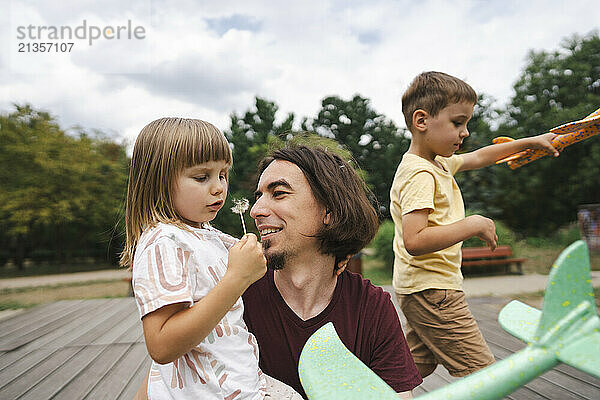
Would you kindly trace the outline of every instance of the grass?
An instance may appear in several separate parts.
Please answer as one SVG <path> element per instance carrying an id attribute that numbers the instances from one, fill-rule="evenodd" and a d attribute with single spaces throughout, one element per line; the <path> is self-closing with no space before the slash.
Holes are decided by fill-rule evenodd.
<path id="1" fill-rule="evenodd" d="M 34 276 L 58 274 L 78 272 L 84 272 L 108 269 L 115 269 L 115 265 L 92 263 L 80 263 L 76 264 L 52 264 L 26 265 L 22 270 L 13 265 L 7 265 L 3 267 L 0 267 L 0 278 L 8 278 Z"/>
<path id="2" fill-rule="evenodd" d="M 128 296 L 129 288 L 129 283 L 121 280 L 113 280 L 109 281 L 98 281 L 77 283 L 49 286 L 43 286 L 27 288 L 9 289 L 0 289 L 0 311 L 9 309 L 28 308 L 37 305 L 62 300 L 105 298 L 124 297 Z"/>
<path id="3" fill-rule="evenodd" d="M 567 245 L 558 244 L 550 241 L 534 240 L 526 241 L 524 240 L 516 242 L 512 249 L 516 257 L 522 257 L 528 259 L 523 265 L 523 270 L 525 274 L 536 273 L 546 275 L 549 273 L 552 265 L 561 252 L 565 249 Z M 364 277 L 371 280 L 372 283 L 379 286 L 392 284 L 392 266 L 386 267 L 383 262 L 374 255 L 362 256 L 362 268 Z M 600 253 L 592 253 L 590 257 L 591 270 L 600 270 Z"/>

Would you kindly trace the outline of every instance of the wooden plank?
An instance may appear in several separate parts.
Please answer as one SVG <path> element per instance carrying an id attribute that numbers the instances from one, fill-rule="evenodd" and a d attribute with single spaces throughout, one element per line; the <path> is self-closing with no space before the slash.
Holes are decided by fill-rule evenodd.
<path id="1" fill-rule="evenodd" d="M 466 248 L 462 248 L 462 260 L 461 267 L 465 268 L 464 272 L 476 270 L 475 268 L 491 266 L 498 266 L 505 265 L 506 267 L 505 272 L 509 274 L 511 265 L 516 265 L 517 272 L 522 275 L 522 268 L 521 264 L 528 260 L 525 258 L 514 258 L 510 246 L 499 246 L 493 251 L 486 247 Z"/>
<path id="2" fill-rule="evenodd" d="M 115 341 L 115 343 L 141 343 L 145 345 L 145 339 L 143 334 L 143 330 L 140 322 L 135 328 L 126 333 Z"/>
<path id="3" fill-rule="evenodd" d="M 526 386 L 525 386 L 518 389 L 514 392 L 507 396 L 506 399 L 515 400 L 548 400 L 548 398 L 530 389 Z"/>
<path id="4" fill-rule="evenodd" d="M 114 344 L 109 346 L 105 346 L 101 354 L 69 381 L 54 397 L 57 399 L 83 399 L 101 382 L 113 367 L 130 349 L 129 345 Z"/>
<path id="5" fill-rule="evenodd" d="M 593 384 L 594 380 L 598 381 L 598 379 L 586 374 L 576 377 L 565 373 L 555 367 L 535 380 L 541 380 L 562 389 L 567 390 L 583 398 L 590 399 L 594 399 L 599 397 L 600 391 L 597 385 Z M 496 358 L 499 360 L 506 358 L 515 352 L 497 344 L 492 340 L 486 339 Z"/>
<path id="6" fill-rule="evenodd" d="M 62 389 L 76 376 L 98 357 L 108 346 L 87 346 L 82 348 L 67 362 L 61 365 L 53 371 L 37 384 L 23 395 L 19 400 L 30 400 L 49 399 L 56 395 Z"/>
<path id="7" fill-rule="evenodd" d="M 90 398 L 131 399 L 149 370 L 150 361 L 145 348 L 139 315 L 132 298 L 85 302 L 81 304 L 76 315 L 62 326 L 12 351 L 0 351 L 0 399 L 22 397 L 26 399 L 64 398 L 69 399 Z M 553 369 L 506 398 L 510 399 L 600 399 L 600 380 L 565 365 Z M 501 330 L 497 322 L 498 311 L 507 300 L 482 298 L 468 300 L 469 306 L 494 354 L 501 359 L 524 347 L 524 343 Z M 451 377 L 441 365 L 421 386 L 415 389 L 415 395 L 444 386 L 457 378 Z M 389 288 L 392 293 L 392 301 L 397 305 L 393 289 Z M 21 323 L 13 321 L 13 327 Z M 69 306 L 68 302 L 63 302 L 63 306 Z M 38 311 L 37 316 L 45 314 Z"/>
<path id="8" fill-rule="evenodd" d="M 51 310 L 47 313 L 32 316 L 27 313 L 18 314 L 9 324 L 0 323 L 2 330 L 0 334 L 0 343 L 4 343 L 20 333 L 34 331 L 63 318 L 69 314 L 77 311 L 77 303 L 81 303 L 82 299 L 74 302 L 60 304 L 59 307 Z"/>
<path id="9" fill-rule="evenodd" d="M 538 379 L 546 380 L 556 386 L 577 394 L 582 397 L 593 399 L 599 394 L 598 386 L 600 380 L 596 378 L 577 370 L 575 375 L 571 374 L 574 369 L 565 371 L 562 367 L 566 367 L 559 365 L 546 373 Z M 482 320 L 478 322 L 484 336 L 497 359 L 502 359 L 507 357 L 511 354 L 525 347 L 524 343 L 501 330 L 489 321 Z"/>
<path id="10" fill-rule="evenodd" d="M 19 330 L 19 334 L 4 337 L 0 342 L 0 349 L 5 350 L 12 350 L 31 342 L 51 332 L 69 322 L 77 318 L 81 314 L 79 308 L 70 308 L 72 305 L 67 305 L 67 310 L 64 314 L 55 316 L 55 318 L 45 321 L 45 323 L 38 325 L 34 320 L 28 330 L 25 326 L 22 330 Z"/>
<path id="11" fill-rule="evenodd" d="M 142 324 L 137 307 L 134 301 L 134 299 L 130 299 L 129 304 L 131 308 L 128 312 L 136 317 L 137 323 L 135 327 L 128 331 L 114 342 L 118 343 L 146 343 L 143 335 Z"/>
<path id="12" fill-rule="evenodd" d="M 13 332 L 24 324 L 32 320 L 39 320 L 39 318 L 51 315 L 55 313 L 62 313 L 66 304 L 70 303 L 67 301 L 58 301 L 56 302 L 50 303 L 33 307 L 24 313 L 15 315 L 9 318 L 0 321 L 0 338 Z M 77 302 L 81 302 L 79 299 Z"/>
<path id="13" fill-rule="evenodd" d="M 456 378 L 447 379 L 446 377 L 442 376 L 442 371 L 446 371 L 443 366 L 439 365 L 433 373 L 423 379 L 423 383 L 418 386 L 424 390 L 424 391 L 429 392 L 448 385 L 452 381 L 456 379 Z"/>
<path id="14" fill-rule="evenodd" d="M 74 346 L 88 345 L 92 343 L 106 332 L 114 327 L 117 319 L 122 318 L 124 312 L 127 312 L 129 305 L 126 301 L 118 301 L 111 309 L 107 310 L 102 314 L 100 314 L 88 328 L 85 334 L 80 335 L 71 341 L 69 345 Z"/>
<path id="15" fill-rule="evenodd" d="M 41 347 L 48 347 L 57 348 L 63 346 L 67 343 L 65 340 L 73 332 L 81 331 L 81 326 L 87 326 L 88 323 L 95 318 L 95 309 L 102 304 L 95 301 L 85 302 L 85 305 L 81 307 L 79 316 L 71 321 L 38 339 L 12 351 L 3 352 L 0 356 L 0 371 L 12 364 L 14 362 L 24 357 L 32 351 L 37 350 Z M 106 302 L 107 300 L 102 301 Z"/>
<path id="16" fill-rule="evenodd" d="M 546 373 L 535 379 L 527 383 L 526 387 L 548 398 L 552 399 L 554 398 L 564 400 L 596 399 L 598 397 L 586 397 L 580 395 L 571 390 L 575 388 L 566 388 L 547 378 L 548 371 Z M 493 343 L 487 343 L 492 350 L 497 360 L 501 360 L 513 354 L 499 347 Z"/>
<path id="17" fill-rule="evenodd" d="M 128 385 L 133 373 L 137 371 L 141 362 L 147 354 L 145 346 L 140 343 L 130 344 L 128 350 L 124 356 L 120 358 L 117 362 L 91 391 L 86 395 L 85 399 L 92 399 L 90 400 L 103 399 L 112 400 L 118 398 Z"/>
<path id="18" fill-rule="evenodd" d="M 15 336 L 11 338 L 7 338 L 4 342 L 0 344 L 0 348 L 7 350 L 12 350 L 39 339 L 47 334 L 49 334 L 80 316 L 80 311 L 76 310 L 72 310 L 64 315 L 63 317 L 47 323 L 44 325 L 33 329 L 24 334 Z M 77 334 L 76 330 L 73 334 Z"/>
<path id="19" fill-rule="evenodd" d="M 0 390 L 22 375 L 27 373 L 38 364 L 44 361 L 48 357 L 52 355 L 55 351 L 54 349 L 37 349 L 20 357 L 14 362 L 0 371 Z"/>
<path id="20" fill-rule="evenodd" d="M 525 344 L 518 339 L 505 332 L 498 327 L 495 327 L 488 322 L 478 320 L 478 323 L 485 338 L 488 344 L 493 344 L 502 348 L 511 353 L 516 352 L 525 347 Z M 559 364 L 553 368 L 553 371 L 559 372 L 572 380 L 568 387 L 573 386 L 577 387 L 582 385 L 588 390 L 600 392 L 600 379 L 592 376 L 584 372 L 564 364 Z M 550 374 L 551 378 L 554 375 Z"/>
<path id="21" fill-rule="evenodd" d="M 118 399 L 121 400 L 130 400 L 134 397 L 145 378 L 148 374 L 151 366 L 151 358 L 147 355 L 142 361 L 138 369 L 127 385 L 123 390 Z"/>
<path id="22" fill-rule="evenodd" d="M 554 369 L 568 376 L 578 379 L 579 381 L 591 386 L 597 389 L 600 394 L 600 379 L 592 376 L 571 366 L 564 364 L 560 364 L 554 368 Z M 600 396 L 597 397 L 600 398 Z"/>
<path id="23" fill-rule="evenodd" d="M 137 313 L 129 313 L 127 307 L 125 310 L 125 317 L 121 319 L 108 330 L 106 331 L 100 336 L 91 342 L 92 345 L 117 343 L 118 340 L 132 332 L 141 332 L 141 322 Z M 136 342 L 134 340 L 130 342 Z M 119 343 L 123 343 L 120 340 Z"/>
<path id="24" fill-rule="evenodd" d="M 59 349 L 46 356 L 43 360 L 39 361 L 36 359 L 34 365 L 29 369 L 13 374 L 16 378 L 0 389 L 0 399 L 11 399 L 20 397 L 48 376 L 53 371 L 63 364 L 68 362 L 81 348 L 68 347 L 63 349 Z"/>

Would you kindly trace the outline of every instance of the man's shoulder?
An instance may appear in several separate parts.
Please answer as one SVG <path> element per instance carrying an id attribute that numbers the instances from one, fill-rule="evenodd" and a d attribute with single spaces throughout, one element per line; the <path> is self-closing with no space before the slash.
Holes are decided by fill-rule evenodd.
<path id="1" fill-rule="evenodd" d="M 391 301 L 391 295 L 382 288 L 378 286 L 373 285 L 370 280 L 364 278 L 359 274 L 348 271 L 344 271 L 345 279 L 348 281 L 346 295 L 351 298 L 372 304 Z"/>

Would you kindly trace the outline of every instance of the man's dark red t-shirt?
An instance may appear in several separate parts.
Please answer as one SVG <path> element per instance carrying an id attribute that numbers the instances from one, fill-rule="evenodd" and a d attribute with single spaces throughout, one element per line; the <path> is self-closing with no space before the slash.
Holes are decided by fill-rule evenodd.
<path id="1" fill-rule="evenodd" d="M 258 341 L 260 356 L 260 366 L 263 372 L 291 386 L 306 398 L 304 391 L 300 383 L 297 369 L 299 357 L 305 343 L 313 333 L 328 322 L 332 322 L 341 340 L 347 348 L 397 392 L 411 390 L 422 382 L 407 345 L 398 316 L 388 293 L 364 280 L 360 275 L 345 271 L 339 276 L 331 302 L 319 315 L 305 321 L 298 317 L 285 302 L 274 284 L 273 271 L 268 270 L 265 276 L 250 286 L 243 296 L 245 322 Z"/>

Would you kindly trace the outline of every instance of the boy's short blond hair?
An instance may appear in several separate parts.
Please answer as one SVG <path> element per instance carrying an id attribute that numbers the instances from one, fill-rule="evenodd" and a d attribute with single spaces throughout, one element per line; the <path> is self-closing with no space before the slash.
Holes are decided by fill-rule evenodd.
<path id="1" fill-rule="evenodd" d="M 452 103 L 468 102 L 476 105 L 477 99 L 477 95 L 471 86 L 462 80 L 442 72 L 430 71 L 419 74 L 412 82 L 402 97 L 402 110 L 408 130 L 412 130 L 412 121 L 413 113 L 420 108 L 435 117 L 443 108 Z"/>

